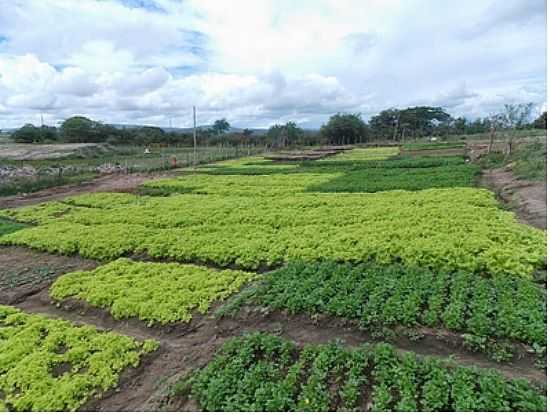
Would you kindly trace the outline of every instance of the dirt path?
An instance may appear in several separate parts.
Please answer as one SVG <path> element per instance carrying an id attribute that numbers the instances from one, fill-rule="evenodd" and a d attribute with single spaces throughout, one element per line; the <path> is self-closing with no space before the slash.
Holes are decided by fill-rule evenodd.
<path id="1" fill-rule="evenodd" d="M 22 206 L 40 203 L 52 200 L 56 200 L 88 192 L 132 192 L 145 181 L 162 177 L 166 177 L 175 174 L 174 172 L 164 172 L 160 173 L 113 174 L 105 175 L 91 181 L 79 184 L 55 187 L 28 194 L 14 196 L 0 197 L 0 209 L 5 208 L 14 208 Z"/>
<path id="2" fill-rule="evenodd" d="M 308 343 L 324 343 L 340 339 L 351 346 L 374 341 L 370 334 L 338 319 L 328 318 L 315 321 L 304 315 L 292 316 L 277 312 L 265 314 L 253 309 L 244 310 L 235 317 L 217 320 L 207 316 L 195 316 L 190 325 L 178 325 L 161 328 L 147 328 L 143 322 L 133 319 L 118 321 L 113 319 L 108 312 L 74 302 L 63 303 L 61 307 L 53 306 L 46 290 L 42 292 L 28 297 L 16 306 L 28 312 L 41 313 L 79 323 L 91 324 L 101 329 L 111 330 L 140 339 L 155 338 L 162 344 L 159 351 L 135 370 L 130 370 L 122 377 L 119 387 L 98 400 L 89 403 L 82 409 L 94 411 L 147 411 L 192 409 L 192 403 L 169 399 L 168 394 L 171 385 L 183 376 L 207 364 L 217 349 L 230 337 L 247 332 L 259 330 L 283 336 L 301 345 Z M 446 358 L 453 355 L 457 363 L 495 369 L 509 378 L 521 377 L 542 384 L 547 382 L 545 372 L 534 368 L 529 358 L 519 359 L 506 364 L 496 364 L 483 355 L 456 348 L 452 341 L 448 342 L 428 336 L 415 341 L 403 336 L 390 340 L 400 352 L 413 351 L 423 356 Z"/>
<path id="3" fill-rule="evenodd" d="M 529 224 L 538 228 L 546 230 L 547 222 L 547 196 L 546 181 L 542 182 L 537 182 L 519 179 L 515 177 L 510 167 L 504 167 L 496 169 L 486 170 L 482 174 L 481 185 L 492 190 L 511 208 L 516 212 L 518 218 L 521 222 Z"/>
<path id="4" fill-rule="evenodd" d="M 98 265 L 97 261 L 90 260 L 75 256 L 70 257 L 50 254 L 19 247 L 0 247 L 0 304 L 14 304 L 33 294 L 37 293 L 50 284 L 59 276 L 72 271 L 92 269 Z"/>

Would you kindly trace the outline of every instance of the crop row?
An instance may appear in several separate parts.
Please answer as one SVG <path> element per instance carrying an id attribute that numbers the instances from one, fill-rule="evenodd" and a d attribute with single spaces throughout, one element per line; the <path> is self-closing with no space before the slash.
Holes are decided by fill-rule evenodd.
<path id="1" fill-rule="evenodd" d="M 0 213 L 15 219 L 39 224 L 0 237 L 0 243 L 27 246 L 47 251 L 105 260 L 133 253 L 145 253 L 152 257 L 173 259 L 178 261 L 212 263 L 222 266 L 234 264 L 246 269 L 256 269 L 263 265 L 277 265 L 294 259 L 313 260 L 326 259 L 354 262 L 376 261 L 385 264 L 400 262 L 448 271 L 463 270 L 488 275 L 504 274 L 530 277 L 536 269 L 545 266 L 546 238 L 544 232 L 517 222 L 512 213 L 499 209 L 492 193 L 484 189 L 461 188 L 457 189 L 434 189 L 417 192 L 394 191 L 371 194 L 305 194 L 276 197 L 246 197 L 223 195 L 178 195 L 167 197 L 139 197 L 129 204 L 127 196 L 123 196 L 120 204 L 113 203 L 111 208 L 94 208 L 78 206 L 79 198 L 73 198 L 70 204 L 55 202 Z M 84 197 L 85 206 L 102 206 L 105 194 L 97 194 Z"/>
<path id="2" fill-rule="evenodd" d="M 205 313 L 213 302 L 223 300 L 253 278 L 255 274 L 229 270 L 217 271 L 204 267 L 166 263 L 137 262 L 126 259 L 121 259 L 89 271 L 79 271 L 67 274 L 57 279 L 50 289 L 50 297 L 59 301 L 69 298 L 83 300 L 94 306 L 107 309 L 115 319 L 121 319 L 135 317 L 145 321 L 150 325 L 157 323 L 164 324 L 178 322 L 190 322 L 193 312 Z"/>
<path id="3" fill-rule="evenodd" d="M 440 143 L 413 143 L 405 144 L 401 147 L 405 150 L 426 150 L 439 149 L 462 148 L 466 147 L 464 142 L 442 142 Z"/>
<path id="4" fill-rule="evenodd" d="M 331 162 L 332 161 L 341 161 L 343 160 L 350 161 L 382 160 L 399 154 L 399 147 L 377 147 L 375 148 L 368 148 L 364 149 L 358 148 L 350 150 L 347 150 L 334 156 L 329 157 L 322 160 Z"/>
<path id="5" fill-rule="evenodd" d="M 275 336 L 259 333 L 253 333 L 227 342 L 208 365 L 185 381 L 181 381 L 175 390 L 176 394 L 190 394 L 205 411 L 333 411 L 338 410 L 415 411 L 545 411 L 547 398 L 540 391 L 523 380 L 507 380 L 494 371 L 458 367 L 449 362 L 433 359 L 420 360 L 412 352 L 399 356 L 391 346 L 384 344 L 348 349 L 339 344 L 307 345 L 301 350 L 290 342 Z"/>
<path id="6" fill-rule="evenodd" d="M 441 327 L 475 336 L 479 339 L 488 338 L 496 339 L 501 345 L 503 339 L 519 341 L 540 349 L 546 345 L 546 294 L 539 285 L 525 279 L 510 277 L 496 277 L 488 280 L 463 272 L 452 274 L 396 265 L 382 266 L 375 264 L 362 264 L 354 266 L 326 261 L 310 264 L 298 261 L 266 275 L 254 296 L 254 301 L 278 309 L 285 309 L 292 313 L 327 314 L 359 321 L 373 331 L 380 327 L 400 325 L 412 327 L 420 326 Z"/>
<path id="7" fill-rule="evenodd" d="M 433 188 L 471 187 L 475 184 L 476 176 L 479 172 L 479 166 L 461 164 L 461 165 L 442 166 L 427 168 L 371 168 L 354 170 L 344 175 L 336 177 L 326 182 L 310 186 L 305 190 L 315 192 L 376 192 L 392 190 L 419 190 Z"/>
<path id="8" fill-rule="evenodd" d="M 125 368 L 137 366 L 144 354 L 154 351 L 158 346 L 157 342 L 150 340 L 139 342 L 129 337 L 107 332 L 100 332 L 92 326 L 75 326 L 68 322 L 24 313 L 15 308 L 0 305 L 0 410 L 31 411 L 59 411 L 76 410 L 92 397 L 97 396 L 117 385 L 120 374 Z"/>
<path id="9" fill-rule="evenodd" d="M 423 156 L 414 157 L 404 156 L 395 156 L 387 159 L 374 158 L 369 160 L 337 159 L 330 158 L 312 161 L 278 163 L 253 159 L 237 164 L 224 164 L 210 165 L 198 168 L 197 173 L 212 175 L 258 175 L 281 174 L 321 174 L 336 174 L 359 170 L 382 169 L 387 170 L 386 174 L 392 174 L 392 169 L 417 169 L 456 166 L 465 166 L 464 157 L 460 156 L 429 157 Z M 477 168 L 473 167 L 475 175 Z M 399 175 L 399 170 L 394 172 Z"/>

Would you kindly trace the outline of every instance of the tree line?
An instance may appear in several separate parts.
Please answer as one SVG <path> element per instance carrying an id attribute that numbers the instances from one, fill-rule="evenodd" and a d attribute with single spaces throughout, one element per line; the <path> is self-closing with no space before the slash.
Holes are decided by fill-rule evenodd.
<path id="1" fill-rule="evenodd" d="M 247 129 L 236 132 L 232 131 L 229 122 L 225 119 L 216 120 L 211 127 L 199 127 L 197 133 L 197 144 L 201 146 L 211 145 L 232 146 L 252 145 L 276 148 L 322 144 L 339 145 L 362 143 L 370 141 L 394 141 L 401 142 L 409 139 L 429 136 L 448 137 L 454 135 L 464 135 L 480 133 L 491 133 L 499 129 L 520 129 L 535 128 L 546 129 L 546 111 L 533 121 L 531 115 L 534 104 L 508 104 L 501 113 L 487 117 L 469 120 L 464 117 L 454 118 L 441 107 L 419 106 L 402 109 L 392 108 L 382 111 L 365 122 L 360 114 L 340 113 L 334 115 L 317 131 L 309 131 L 301 128 L 294 122 L 272 125 L 265 133 Z M 103 142 L 115 145 L 128 144 L 146 145 L 156 143 L 161 143 L 175 145 L 192 146 L 194 142 L 193 133 L 174 130 L 167 131 L 159 127 L 146 126 L 136 127 L 117 127 L 80 116 L 74 116 L 64 121 L 60 127 L 25 125 L 11 135 L 16 142 L 32 143 L 57 142 L 73 143 L 88 142 Z"/>

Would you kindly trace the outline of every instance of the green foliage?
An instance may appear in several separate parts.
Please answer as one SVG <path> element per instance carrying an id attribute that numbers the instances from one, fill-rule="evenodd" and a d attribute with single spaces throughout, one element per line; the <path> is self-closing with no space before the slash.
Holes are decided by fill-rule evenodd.
<path id="1" fill-rule="evenodd" d="M 0 305 L 0 405 L 11 411 L 75 411 L 93 396 L 100 396 L 104 392 L 116 386 L 121 372 L 128 367 L 136 367 L 144 354 L 154 351 L 158 346 L 157 342 L 150 340 L 139 342 L 129 337 L 107 332 L 100 332 L 92 326 L 75 326 L 68 322 L 24 313 L 15 308 Z"/>
<path id="2" fill-rule="evenodd" d="M 362 119 L 360 114 L 343 114 L 339 113 L 330 117 L 329 121 L 324 125 L 322 126 L 320 131 L 321 135 L 327 138 L 329 144 L 336 144 L 340 145 L 345 144 L 351 144 L 366 141 L 367 135 L 367 124 Z"/>
<path id="3" fill-rule="evenodd" d="M 261 176 L 220 176 L 192 175 L 154 184 L 161 188 L 167 185 L 189 189 L 192 194 L 173 195 L 168 197 L 140 197 L 129 203 L 124 195 L 118 203 L 114 195 L 108 208 L 103 205 L 104 194 L 71 198 L 70 203 L 54 202 L 13 210 L 2 211 L 1 215 L 20 221 L 40 224 L 0 237 L 1 243 L 27 246 L 51 252 L 75 254 L 102 260 L 113 259 L 132 253 L 147 253 L 150 257 L 216 264 L 222 266 L 234 264 L 246 269 L 256 269 L 264 265 L 277 265 L 293 259 L 313 260 L 326 259 L 357 262 L 373 260 L 383 264 L 398 262 L 448 271 L 461 270 L 488 275 L 504 274 L 531 278 L 535 270 L 544 266 L 546 253 L 546 237 L 544 232 L 516 222 L 512 213 L 501 210 L 491 191 L 473 188 L 431 189 L 416 192 L 398 191 L 371 193 L 305 193 L 301 190 L 335 176 L 326 174 L 281 174 Z"/>
<path id="4" fill-rule="evenodd" d="M 0 236 L 8 234 L 22 229 L 26 227 L 24 224 L 19 223 L 8 220 L 0 217 Z"/>
<path id="5" fill-rule="evenodd" d="M 509 356 L 503 339 L 514 340 L 533 345 L 546 345 L 546 305 L 545 294 L 536 283 L 521 278 L 500 276 L 488 280 L 464 273 L 452 274 L 396 265 L 386 266 L 371 264 L 349 265 L 326 261 L 312 264 L 298 261 L 265 275 L 265 281 L 243 302 L 253 302 L 268 305 L 273 308 L 287 310 L 292 313 L 327 314 L 359 321 L 374 331 L 382 327 L 400 325 L 414 327 L 418 325 L 440 327 L 469 334 L 466 339 L 473 348 L 492 354 L 498 360 L 504 360 Z"/>
<path id="6" fill-rule="evenodd" d="M 496 168 L 511 165 L 515 176 L 522 179 L 535 180 L 541 181 L 546 179 L 547 151 L 547 144 L 539 139 L 527 143 L 523 143 L 518 146 L 516 151 L 509 155 L 497 152 L 493 152 L 482 157 L 482 165 L 486 168 Z"/>
<path id="7" fill-rule="evenodd" d="M 473 187 L 480 170 L 477 165 L 464 165 L 456 166 L 425 168 L 399 168 L 387 169 L 381 168 L 356 170 L 321 184 L 311 186 L 306 190 L 316 192 L 375 192 L 393 190 L 420 190 L 432 188 Z"/>
<path id="8" fill-rule="evenodd" d="M 386 344 L 349 349 L 338 343 L 305 346 L 300 349 L 292 343 L 279 337 L 260 333 L 252 333 L 228 341 L 205 368 L 198 371 L 181 385 L 176 393 L 190 394 L 204 411 L 334 411 L 338 410 L 355 411 L 359 410 L 392 411 L 469 411 L 520 410 L 545 411 L 546 399 L 543 393 L 524 381 L 510 381 L 493 371 L 450 366 L 441 360 L 419 360 L 412 352 L 400 357 L 392 347 Z"/>
<path id="9" fill-rule="evenodd" d="M 145 321 L 150 325 L 157 323 L 163 324 L 179 322 L 190 322 L 193 312 L 206 313 L 212 303 L 226 298 L 237 290 L 245 283 L 254 278 L 254 274 L 229 270 L 217 271 L 204 267 L 166 263 L 157 263 L 137 262 L 126 259 L 120 259 L 91 271 L 80 271 L 67 274 L 57 279 L 50 289 L 50 296 L 56 300 L 71 298 L 77 298 L 97 307 L 108 309 L 115 319 L 121 319 L 135 317 Z"/>
<path id="10" fill-rule="evenodd" d="M 540 116 L 535 119 L 533 123 L 533 127 L 537 129 L 547 129 L 547 111 L 544 111 Z"/>
<path id="11" fill-rule="evenodd" d="M 38 127 L 31 124 L 25 124 L 24 126 L 16 130 L 10 137 L 16 142 L 23 143 L 34 143 L 51 142 L 57 140 L 57 131 L 55 127 L 44 126 Z"/>
<path id="12" fill-rule="evenodd" d="M 217 120 L 216 120 L 212 126 L 212 129 L 216 135 L 217 133 L 218 135 L 223 134 L 230 129 L 230 125 L 228 121 L 224 118 L 221 119 Z"/>
<path id="13" fill-rule="evenodd" d="M 440 133 L 448 133 L 450 129 L 451 117 L 442 107 L 419 106 L 402 109 L 391 108 L 381 112 L 377 115 L 372 117 L 369 122 L 369 126 L 371 134 L 378 139 L 386 139 L 401 140 L 408 136 L 418 137 Z"/>
<path id="14" fill-rule="evenodd" d="M 433 143 L 411 143 L 405 144 L 401 147 L 405 150 L 432 150 L 461 148 L 465 148 L 465 144 L 460 142 L 437 142 Z"/>
<path id="15" fill-rule="evenodd" d="M 8 180 L 0 184 L 0 196 L 8 196 L 35 192 L 52 187 L 73 184 L 77 184 L 94 179 L 97 174 L 87 172 L 89 173 L 84 173 L 65 175 L 60 176 L 55 174 L 45 175 L 41 175 L 34 177 L 22 177 Z"/>
<path id="16" fill-rule="evenodd" d="M 322 158 L 322 162 L 341 161 L 353 161 L 355 162 L 360 161 L 383 160 L 390 158 L 399 154 L 399 147 L 375 147 L 373 148 L 356 148 L 351 150 L 347 150 L 334 156 L 323 159 Z"/>
<path id="17" fill-rule="evenodd" d="M 280 147 L 291 146 L 296 145 L 303 142 L 304 135 L 304 131 L 296 125 L 296 123 L 290 121 L 283 125 L 277 124 L 274 125 L 269 128 L 266 134 L 266 136 L 271 143 L 272 147 Z"/>

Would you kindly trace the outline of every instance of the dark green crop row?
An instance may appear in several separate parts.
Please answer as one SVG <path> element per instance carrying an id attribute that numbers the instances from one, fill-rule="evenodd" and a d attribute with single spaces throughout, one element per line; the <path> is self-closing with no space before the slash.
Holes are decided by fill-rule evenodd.
<path id="1" fill-rule="evenodd" d="M 411 191 L 432 188 L 471 187 L 475 186 L 475 179 L 480 170 L 476 165 L 458 165 L 436 167 L 414 168 L 374 168 L 351 171 L 346 174 L 320 184 L 308 187 L 306 191 L 321 192 L 375 192 L 393 190 L 407 190 Z"/>
<path id="2" fill-rule="evenodd" d="M 466 143 L 460 142 L 441 142 L 439 143 L 412 143 L 403 145 L 402 148 L 405 150 L 418 150 L 445 149 L 464 148 Z"/>
<path id="3" fill-rule="evenodd" d="M 255 301 L 279 309 L 284 309 L 294 313 L 324 313 L 358 321 L 371 328 L 390 327 L 395 325 L 441 327 L 454 331 L 468 333 L 479 338 L 485 337 L 514 340 L 533 345 L 537 350 L 546 345 L 546 294 L 535 282 L 511 276 L 497 276 L 492 279 L 485 279 L 473 274 L 435 272 L 419 268 L 398 265 L 384 266 L 373 264 L 348 265 L 331 262 L 309 263 L 298 261 L 267 275 L 263 285 L 255 293 Z"/>
<path id="4" fill-rule="evenodd" d="M 185 381 L 180 382 L 174 392 L 179 395 L 189 393 L 205 411 L 333 411 L 337 410 L 410 411 L 546 411 L 546 400 L 543 394 L 524 380 L 507 380 L 494 371 L 462 367 L 440 360 L 432 359 L 420 360 L 411 352 L 399 357 L 391 346 L 384 344 L 348 349 L 337 343 L 321 345 L 307 345 L 302 349 L 279 337 L 258 333 L 252 333 L 227 342 L 208 365 Z"/>
<path id="5" fill-rule="evenodd" d="M 26 227 L 26 225 L 6 219 L 0 217 L 0 236 L 14 232 L 22 229 Z"/>
<path id="6" fill-rule="evenodd" d="M 305 162 L 300 164 L 279 164 L 273 163 L 271 168 L 267 165 L 248 164 L 235 167 L 208 168 L 205 174 L 214 175 L 276 175 L 313 174 L 336 174 L 338 177 L 320 184 L 308 187 L 305 191 L 318 192 L 373 192 L 402 189 L 411 191 L 432 188 L 457 187 L 471 187 L 475 185 L 475 179 L 480 170 L 478 166 L 464 163 L 463 157 L 452 156 L 450 157 L 396 157 L 385 160 L 341 160 Z M 183 193 L 190 189 L 182 189 Z"/>
<path id="7" fill-rule="evenodd" d="M 217 175 L 259 175 L 282 174 L 325 173 L 342 173 L 359 170 L 362 171 L 373 169 L 419 169 L 440 167 L 461 166 L 465 165 L 463 157 L 459 156 L 431 157 L 418 157 L 397 156 L 384 160 L 321 160 L 315 161 L 276 163 L 269 161 L 255 161 L 236 166 L 208 166 L 199 170 L 202 174 Z M 393 174 L 395 171 L 391 170 L 386 174 Z"/>

